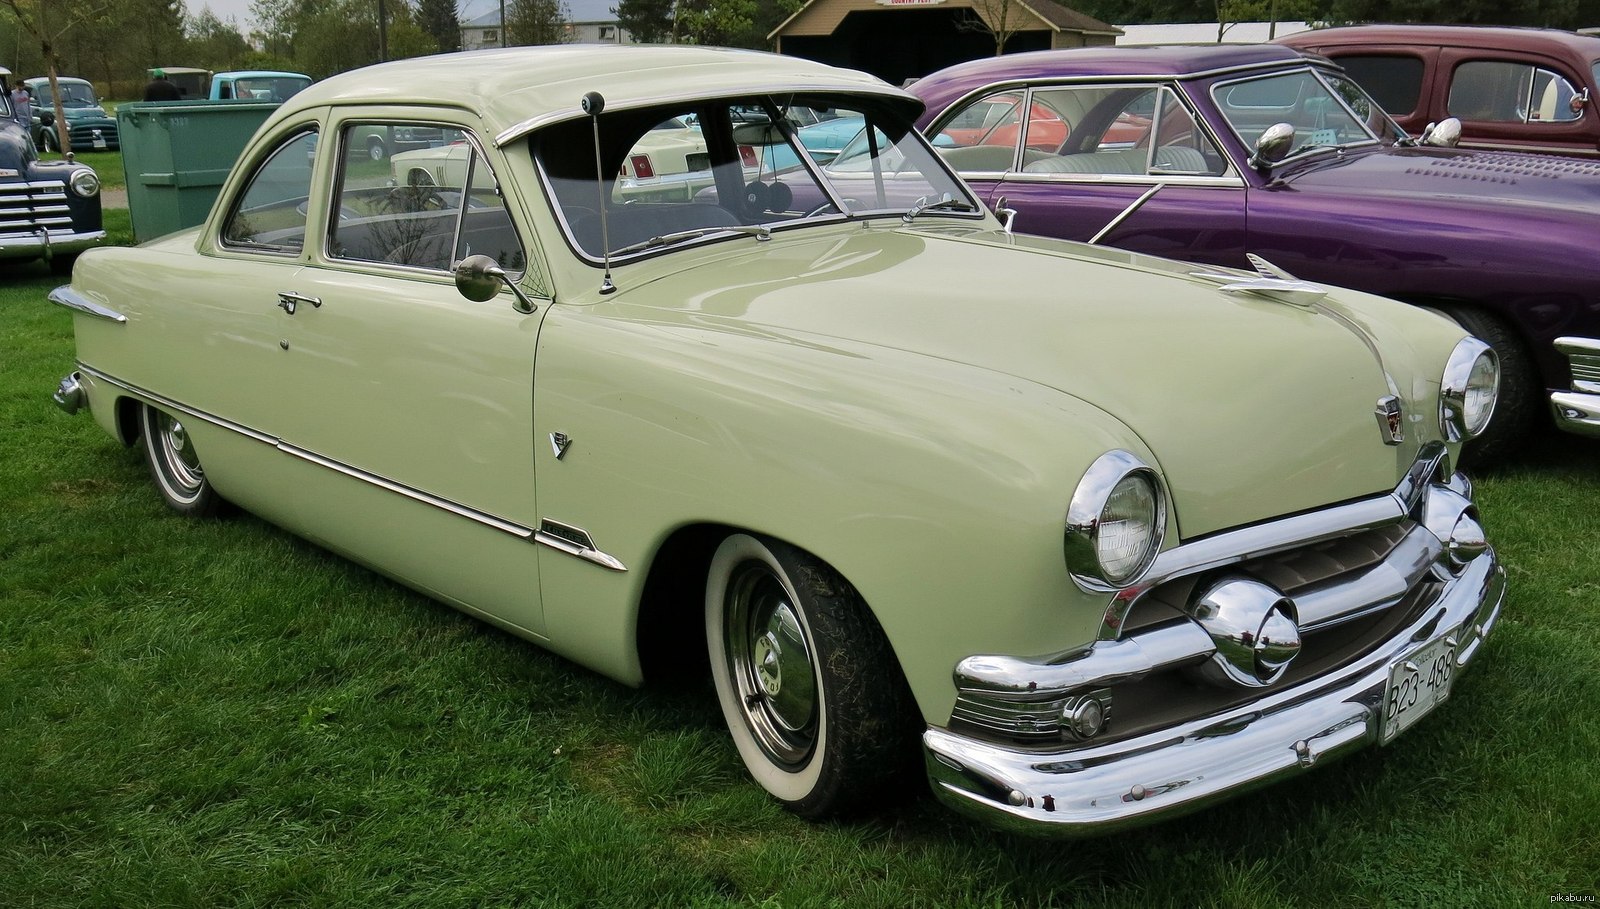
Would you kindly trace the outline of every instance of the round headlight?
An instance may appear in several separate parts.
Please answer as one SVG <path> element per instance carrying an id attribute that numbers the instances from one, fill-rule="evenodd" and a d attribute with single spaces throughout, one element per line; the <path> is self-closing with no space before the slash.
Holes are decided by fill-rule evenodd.
<path id="1" fill-rule="evenodd" d="M 1488 426 L 1497 400 L 1499 381 L 1498 357 L 1482 340 L 1469 336 L 1458 343 L 1447 362 L 1441 383 L 1440 406 L 1440 427 L 1447 441 L 1464 441 L 1480 435 Z"/>
<path id="2" fill-rule="evenodd" d="M 1093 589 L 1120 588 L 1136 580 L 1153 562 L 1165 528 L 1164 500 L 1156 473 L 1131 453 L 1115 449 L 1096 460 L 1080 482 L 1069 507 L 1065 541 L 1065 553 L 1068 569 L 1080 585 Z"/>
<path id="3" fill-rule="evenodd" d="M 98 193 L 100 186 L 100 181 L 97 175 L 93 170 L 81 169 L 74 172 L 70 179 L 70 186 L 74 193 L 81 197 L 90 197 Z"/>

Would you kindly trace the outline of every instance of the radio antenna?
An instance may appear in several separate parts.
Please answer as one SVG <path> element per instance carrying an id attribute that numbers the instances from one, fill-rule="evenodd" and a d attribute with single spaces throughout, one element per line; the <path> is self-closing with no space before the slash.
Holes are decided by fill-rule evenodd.
<path id="1" fill-rule="evenodd" d="M 603 111 L 605 103 L 603 96 L 596 92 L 591 91 L 584 95 L 581 102 L 582 110 L 592 118 L 596 169 L 597 198 L 602 234 L 604 276 L 600 291 L 602 295 L 615 292 L 616 287 L 612 280 L 610 270 L 610 257 L 607 215 L 607 203 L 601 158 L 599 123 L 599 115 Z"/>

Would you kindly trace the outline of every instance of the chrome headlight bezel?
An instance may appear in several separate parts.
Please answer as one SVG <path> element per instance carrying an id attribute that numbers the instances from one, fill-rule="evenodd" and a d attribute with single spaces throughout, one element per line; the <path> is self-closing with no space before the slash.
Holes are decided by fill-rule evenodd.
<path id="1" fill-rule="evenodd" d="M 1497 355 L 1487 344 L 1478 338 L 1470 336 L 1459 341 L 1447 361 L 1441 382 L 1439 402 L 1439 424 L 1445 440 L 1449 442 L 1463 442 L 1478 436 L 1487 428 L 1498 400 L 1500 369 Z M 1486 406 L 1481 400 L 1481 393 L 1485 390 L 1480 365 L 1492 374 Z"/>
<path id="2" fill-rule="evenodd" d="M 82 168 L 73 172 L 68 180 L 68 184 L 74 194 L 84 198 L 92 197 L 100 191 L 101 183 L 95 171 L 87 168 Z"/>
<path id="3" fill-rule="evenodd" d="M 1087 470 L 1075 490 L 1068 509 L 1064 540 L 1065 561 L 1070 574 L 1079 587 L 1090 592 L 1118 591 L 1135 583 L 1148 571 L 1161 547 L 1166 529 L 1166 499 L 1164 486 L 1158 473 L 1138 457 L 1118 448 L 1101 455 Z M 1140 558 L 1127 570 L 1114 572 L 1107 569 L 1100 550 L 1100 536 L 1106 511 L 1115 492 L 1126 483 L 1146 484 L 1151 502 L 1149 526 L 1151 530 Z"/>

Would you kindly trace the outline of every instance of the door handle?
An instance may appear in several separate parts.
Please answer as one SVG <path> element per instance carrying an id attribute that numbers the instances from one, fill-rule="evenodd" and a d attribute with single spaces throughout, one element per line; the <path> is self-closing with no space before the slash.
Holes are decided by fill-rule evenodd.
<path id="1" fill-rule="evenodd" d="M 318 309 L 322 304 L 319 298 L 300 294 L 292 291 L 281 291 L 278 295 L 278 307 L 284 310 L 288 315 L 294 315 L 300 303 L 308 304 Z"/>

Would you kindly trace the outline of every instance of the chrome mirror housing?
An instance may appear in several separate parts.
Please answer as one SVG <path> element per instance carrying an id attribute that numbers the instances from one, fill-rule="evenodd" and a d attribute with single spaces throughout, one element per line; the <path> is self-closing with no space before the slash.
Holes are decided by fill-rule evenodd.
<path id="1" fill-rule="evenodd" d="M 1458 118 L 1450 117 L 1436 124 L 1428 124 L 1419 140 L 1420 144 L 1426 146 L 1450 148 L 1456 147 L 1460 141 L 1462 125 Z"/>
<path id="2" fill-rule="evenodd" d="M 534 305 L 514 282 L 510 281 L 504 269 L 490 256 L 480 254 L 467 257 L 460 261 L 455 268 L 455 279 L 456 287 L 463 297 L 474 302 L 486 302 L 494 298 L 504 286 L 509 286 L 518 300 L 514 307 L 521 313 L 531 313 L 535 311 Z"/>
<path id="3" fill-rule="evenodd" d="M 1260 135 L 1255 145 L 1255 152 L 1250 161 L 1251 166 L 1264 171 L 1287 156 L 1293 146 L 1296 131 L 1291 123 L 1279 122 L 1269 127 Z"/>

